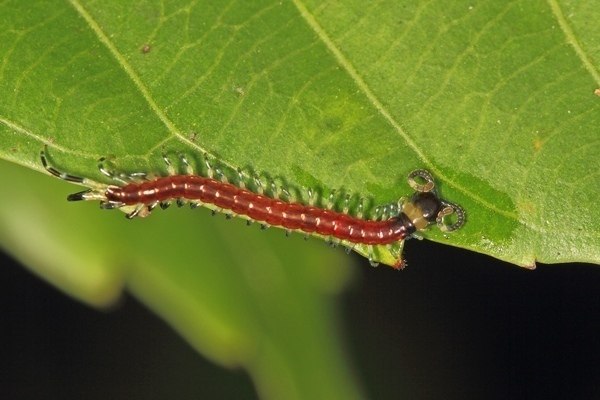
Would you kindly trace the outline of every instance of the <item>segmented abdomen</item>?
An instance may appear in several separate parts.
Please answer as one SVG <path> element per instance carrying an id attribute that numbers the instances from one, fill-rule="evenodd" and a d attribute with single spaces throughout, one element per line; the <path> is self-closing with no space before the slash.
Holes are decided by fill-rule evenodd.
<path id="1" fill-rule="evenodd" d="M 296 203 L 289 203 L 260 194 L 209 178 L 192 175 L 178 175 L 158 178 L 147 182 L 129 184 L 122 187 L 109 187 L 106 192 L 107 200 L 127 205 L 144 204 L 148 205 L 159 202 L 181 198 L 213 205 L 270 225 L 333 237 L 351 242 L 371 245 L 392 243 L 405 239 L 411 232 L 412 225 L 403 214 L 383 221 L 366 220 L 334 211 Z"/>

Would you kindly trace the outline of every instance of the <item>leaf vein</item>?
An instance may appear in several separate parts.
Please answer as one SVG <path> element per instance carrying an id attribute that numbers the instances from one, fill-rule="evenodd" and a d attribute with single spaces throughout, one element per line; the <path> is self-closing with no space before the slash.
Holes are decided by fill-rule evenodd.
<path id="1" fill-rule="evenodd" d="M 152 96 L 149 90 L 143 82 L 138 74 L 109 38 L 98 23 L 93 17 L 83 6 L 78 0 L 68 0 L 77 12 L 86 22 L 100 41 L 110 52 L 127 75 L 131 79 L 146 101 L 151 109 L 165 126 L 170 134 L 177 137 L 179 140 L 200 151 L 206 152 L 206 150 L 197 144 L 191 141 L 186 137 L 181 132 L 176 126 L 174 122 L 162 111 Z"/>
<path id="2" fill-rule="evenodd" d="M 575 35 L 564 15 L 561 8 L 556 0 L 547 0 L 550 7 L 560 27 L 564 34 L 568 43 L 573 47 L 577 55 L 585 68 L 590 74 L 598 85 L 600 85 L 600 73 L 588 57 Z"/>

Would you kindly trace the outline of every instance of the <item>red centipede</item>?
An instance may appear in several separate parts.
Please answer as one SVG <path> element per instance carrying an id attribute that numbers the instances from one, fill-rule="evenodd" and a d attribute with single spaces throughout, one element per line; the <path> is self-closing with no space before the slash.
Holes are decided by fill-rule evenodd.
<path id="1" fill-rule="evenodd" d="M 69 195 L 68 201 L 91 200 L 100 200 L 102 208 L 131 210 L 126 217 L 147 216 L 158 204 L 165 208 L 175 199 L 180 203 L 187 201 L 194 205 L 209 204 L 220 209 L 269 225 L 333 238 L 346 244 L 388 245 L 400 242 L 435 223 L 444 231 L 454 231 L 463 225 L 465 218 L 462 208 L 439 198 L 431 174 L 424 170 L 415 170 L 408 175 L 408 182 L 415 192 L 410 198 L 400 200 L 397 214 L 381 220 L 372 220 L 325 208 L 272 198 L 262 193 L 256 193 L 228 182 L 191 174 L 175 174 L 168 159 L 164 157 L 172 175 L 144 180 L 145 174 L 116 175 L 104 169 L 101 158 L 100 171 L 117 181 L 121 185 L 105 185 L 90 182 L 86 179 L 61 172 L 49 165 L 45 151 L 41 151 L 40 157 L 44 168 L 51 174 L 62 179 L 94 187 L 87 190 Z M 452 214 L 456 215 L 455 223 L 448 223 L 446 217 Z M 183 163 L 189 168 L 187 160 L 182 156 Z"/>
<path id="2" fill-rule="evenodd" d="M 192 175 L 174 175 L 140 183 L 131 183 L 121 187 L 108 187 L 105 192 L 106 200 L 111 203 L 127 205 L 135 205 L 139 204 L 150 205 L 174 199 L 182 199 L 209 204 L 269 225 L 332 237 L 354 243 L 377 245 L 393 243 L 404 239 L 413 232 L 410 220 L 402 213 L 399 217 L 381 221 L 364 220 L 339 212 L 296 203 L 289 203 L 260 194 L 209 178 Z M 70 199 L 79 201 L 79 195 Z"/>

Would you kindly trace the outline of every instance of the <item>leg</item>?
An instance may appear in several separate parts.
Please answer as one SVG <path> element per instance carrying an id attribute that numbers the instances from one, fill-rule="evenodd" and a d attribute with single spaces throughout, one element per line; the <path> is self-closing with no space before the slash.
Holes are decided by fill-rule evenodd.
<path id="1" fill-rule="evenodd" d="M 163 153 L 162 156 L 164 162 L 167 168 L 167 171 L 168 175 L 175 175 L 176 173 L 175 169 L 172 164 L 166 153 Z"/>
<path id="2" fill-rule="evenodd" d="M 228 179 L 227 177 L 221 169 L 217 167 L 216 169 L 215 167 L 215 175 L 218 180 L 224 183 L 228 183 Z"/>
<path id="3" fill-rule="evenodd" d="M 344 242 L 343 245 L 345 246 L 345 250 L 346 254 L 350 254 L 353 249 L 354 251 L 354 247 L 357 245 L 354 243 Z"/>
<path id="4" fill-rule="evenodd" d="M 81 177 L 76 176 L 61 172 L 56 169 L 48 163 L 46 155 L 47 151 L 47 144 L 41 152 L 40 151 L 40 156 L 41 162 L 46 171 L 58 178 L 64 180 L 71 182 L 82 184 L 84 183 L 85 179 Z"/>
<path id="5" fill-rule="evenodd" d="M 271 197 L 275 199 L 279 199 L 281 194 L 281 191 L 275 180 L 271 179 L 269 183 L 269 190 Z"/>
<path id="6" fill-rule="evenodd" d="M 375 261 L 374 258 L 374 252 L 372 244 L 367 246 L 368 250 L 368 258 L 369 262 L 372 267 L 376 267 L 379 266 L 379 262 Z"/>
<path id="7" fill-rule="evenodd" d="M 381 207 L 382 211 L 381 216 L 381 220 L 385 221 L 385 220 L 389 219 L 390 215 L 390 206 L 386 204 L 387 205 L 385 205 Z"/>
<path id="8" fill-rule="evenodd" d="M 155 201 L 155 202 L 148 205 L 147 208 L 148 213 L 152 212 L 160 203 L 159 201 Z"/>
<path id="9" fill-rule="evenodd" d="M 364 198 L 360 198 L 359 203 L 357 209 L 357 217 L 361 219 L 363 219 L 364 213 Z"/>
<path id="10" fill-rule="evenodd" d="M 284 200 L 288 202 L 294 202 L 295 200 L 295 198 L 287 188 L 282 186 L 280 188 L 282 195 L 283 195 L 281 199 Z"/>
<path id="11" fill-rule="evenodd" d="M 194 175 L 194 173 L 193 168 L 192 168 L 184 154 L 180 154 L 179 156 L 182 163 L 184 167 L 186 175 Z"/>
<path id="12" fill-rule="evenodd" d="M 106 169 L 104 163 L 108 160 L 104 157 L 103 157 L 98 160 L 98 168 L 101 173 L 106 176 L 118 183 L 122 185 L 125 185 L 129 183 L 127 180 L 123 179 L 123 178 L 121 174 L 116 175 L 113 171 Z"/>
<path id="13" fill-rule="evenodd" d="M 315 205 L 315 193 L 312 188 L 307 188 L 308 204 L 308 205 L 313 206 Z"/>
<path id="14" fill-rule="evenodd" d="M 351 198 L 350 194 L 346 194 L 346 195 L 344 199 L 344 204 L 342 212 L 345 214 L 348 214 L 349 212 L 350 198 Z"/>
<path id="15" fill-rule="evenodd" d="M 126 213 L 126 218 L 128 219 L 132 219 L 140 214 L 145 207 L 145 204 L 140 204 L 136 206 L 134 210 L 127 214 Z"/>
<path id="16" fill-rule="evenodd" d="M 415 191 L 420 192 L 430 192 L 435 188 L 434 180 L 432 176 L 428 171 L 420 169 L 421 170 L 415 170 L 411 172 L 408 176 L 408 183 Z M 420 181 L 417 181 L 416 178 L 420 178 Z"/>
<path id="17" fill-rule="evenodd" d="M 463 226 L 465 222 L 465 213 L 463 209 L 459 206 L 455 204 L 447 202 L 442 202 L 443 209 L 437 214 L 436 222 L 441 231 L 447 232 L 451 232 L 456 230 Z M 454 214 L 456 215 L 456 221 L 453 223 L 448 223 L 445 218 Z"/>
<path id="18" fill-rule="evenodd" d="M 253 178 L 254 184 L 256 187 L 256 193 L 262 195 L 264 194 L 264 188 L 262 182 L 259 177 L 260 176 L 255 175 Z"/>
<path id="19" fill-rule="evenodd" d="M 106 197 L 103 191 L 97 191 L 92 189 L 88 189 L 83 191 L 75 193 L 68 195 L 67 200 L 70 201 L 93 200 L 105 201 Z M 121 204 L 120 202 L 115 204 Z"/>
<path id="20" fill-rule="evenodd" d="M 374 210 L 372 211 L 371 220 L 376 221 L 380 220 L 382 212 L 382 206 L 376 206 Z"/>
<path id="21" fill-rule="evenodd" d="M 124 203 L 108 201 L 101 201 L 100 206 L 101 209 L 116 209 L 124 206 L 125 205 Z"/>
<path id="22" fill-rule="evenodd" d="M 332 210 L 334 208 L 335 204 L 335 199 L 336 191 L 335 189 L 331 191 L 328 198 L 327 207 L 328 210 Z"/>
<path id="23" fill-rule="evenodd" d="M 212 179 L 213 177 L 213 169 L 208 158 L 209 157 L 207 153 L 204 153 L 204 162 L 207 169 L 206 175 L 207 177 Z"/>
<path id="24" fill-rule="evenodd" d="M 246 186 L 243 172 L 241 168 L 238 168 L 237 173 L 237 184 L 239 188 L 244 189 L 245 189 Z"/>
<path id="25" fill-rule="evenodd" d="M 105 193 L 106 185 L 91 181 L 85 178 L 72 175 L 62 172 L 50 165 L 47 156 L 47 147 L 46 145 L 40 153 L 40 159 L 43 166 L 50 174 L 60 179 L 75 183 L 84 185 L 93 188 L 71 194 L 67 198 L 68 201 L 95 200 L 105 201 L 106 199 Z"/>

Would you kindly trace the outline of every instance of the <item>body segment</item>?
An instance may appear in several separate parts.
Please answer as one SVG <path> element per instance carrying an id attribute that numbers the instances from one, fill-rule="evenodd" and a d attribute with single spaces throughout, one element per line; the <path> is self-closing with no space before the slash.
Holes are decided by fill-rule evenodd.
<path id="1" fill-rule="evenodd" d="M 213 205 L 270 225 L 333 237 L 355 243 L 360 243 L 372 245 L 393 243 L 404 239 L 415 231 L 409 219 L 403 214 L 381 221 L 366 220 L 336 211 L 295 203 L 290 203 L 275 199 L 210 178 L 192 175 L 174 175 L 140 183 L 130 183 L 122 187 L 114 186 L 108 187 L 105 194 L 108 202 L 121 203 L 125 205 L 150 204 L 178 199 L 184 199 Z"/>

